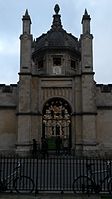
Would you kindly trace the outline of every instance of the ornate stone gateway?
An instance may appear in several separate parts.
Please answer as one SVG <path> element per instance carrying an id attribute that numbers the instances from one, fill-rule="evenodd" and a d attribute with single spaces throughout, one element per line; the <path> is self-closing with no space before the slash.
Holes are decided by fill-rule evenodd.
<path id="1" fill-rule="evenodd" d="M 44 105 L 43 112 L 43 136 L 47 138 L 48 140 L 48 145 L 49 149 L 55 149 L 56 147 L 56 138 L 59 137 L 60 137 L 62 142 L 62 147 L 66 141 L 67 145 L 67 147 L 70 148 L 71 146 L 71 108 L 67 101 L 63 100 L 65 99 L 58 98 L 54 98 L 47 101 L 48 102 Z"/>

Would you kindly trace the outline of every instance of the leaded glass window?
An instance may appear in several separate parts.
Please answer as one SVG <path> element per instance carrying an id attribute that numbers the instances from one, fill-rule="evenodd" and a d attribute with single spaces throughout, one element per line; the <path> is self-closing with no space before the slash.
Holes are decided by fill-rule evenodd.
<path id="1" fill-rule="evenodd" d="M 44 107 L 43 112 L 43 118 L 44 132 L 45 136 L 50 137 L 55 136 L 60 136 L 65 138 L 69 138 L 70 129 L 71 119 L 71 110 L 69 104 L 65 100 L 58 98 L 53 98 L 53 99 L 47 102 Z"/>

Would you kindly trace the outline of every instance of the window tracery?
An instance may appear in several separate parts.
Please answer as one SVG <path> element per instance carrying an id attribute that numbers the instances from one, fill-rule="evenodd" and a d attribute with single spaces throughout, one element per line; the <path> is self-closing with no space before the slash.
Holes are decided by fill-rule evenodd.
<path id="1" fill-rule="evenodd" d="M 47 103 L 44 108 L 43 113 L 43 122 L 45 129 L 45 135 L 49 137 L 52 136 L 62 136 L 68 138 L 69 136 L 69 128 L 71 121 L 71 111 L 68 103 L 65 101 L 61 99 L 53 99 Z"/>

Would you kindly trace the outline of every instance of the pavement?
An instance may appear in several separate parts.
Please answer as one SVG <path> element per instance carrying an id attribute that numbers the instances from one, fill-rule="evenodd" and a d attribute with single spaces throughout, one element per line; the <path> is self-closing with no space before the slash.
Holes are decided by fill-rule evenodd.
<path id="1" fill-rule="evenodd" d="M 47 194 L 49 193 L 45 194 L 47 193 L 34 195 L 36 194 L 29 194 L 31 195 L 23 194 L 19 194 L 11 193 L 13 194 L 9 193 L 0 193 L 0 199 L 88 199 L 86 198 L 91 199 L 99 199 L 103 198 L 99 195 L 95 196 L 97 195 L 90 195 L 92 196 L 88 195 L 90 196 L 86 195 L 81 195 L 83 194 L 79 195 L 70 194 L 66 193 L 68 194 L 62 194 L 58 193 L 60 194 L 55 193 L 51 194 L 53 193 Z"/>

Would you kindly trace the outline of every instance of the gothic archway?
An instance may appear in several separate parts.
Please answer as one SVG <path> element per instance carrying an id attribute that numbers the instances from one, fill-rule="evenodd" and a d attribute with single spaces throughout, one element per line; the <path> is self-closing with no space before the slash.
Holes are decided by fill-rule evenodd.
<path id="1" fill-rule="evenodd" d="M 47 137 L 47 138 L 49 141 L 49 148 L 53 149 L 54 147 L 55 149 L 55 144 L 53 144 L 53 143 L 57 137 L 60 137 L 64 143 L 66 140 L 68 144 L 69 149 L 70 147 L 71 149 L 71 108 L 67 101 L 61 98 L 53 98 L 46 102 L 46 103 L 43 108 L 43 123 L 42 121 L 43 129 L 43 137 Z"/>

